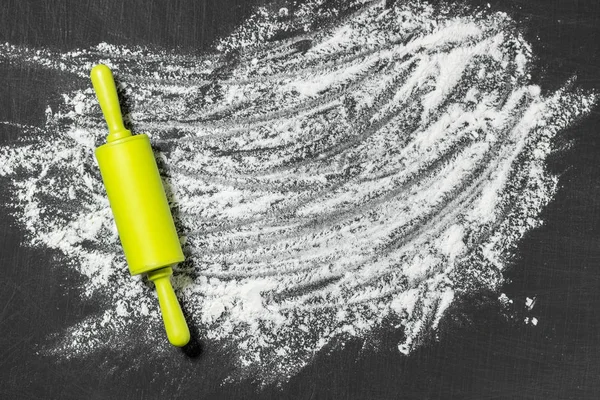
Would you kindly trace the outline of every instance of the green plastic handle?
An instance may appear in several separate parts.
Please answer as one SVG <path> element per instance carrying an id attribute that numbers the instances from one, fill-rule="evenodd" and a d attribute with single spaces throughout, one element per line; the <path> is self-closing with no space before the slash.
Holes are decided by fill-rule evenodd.
<path id="1" fill-rule="evenodd" d="M 109 132 L 107 139 L 108 143 L 132 135 L 124 126 L 115 83 L 111 70 L 106 65 L 98 64 L 91 71 L 90 77 L 100 105 L 107 123 Z"/>
<path id="2" fill-rule="evenodd" d="M 159 300 L 160 307 L 163 317 L 164 324 L 168 339 L 172 345 L 179 347 L 186 345 L 190 339 L 190 333 L 184 316 L 177 298 L 172 287 L 170 279 L 172 272 L 172 267 L 168 267 L 148 272 L 148 278 L 155 284 Z"/>

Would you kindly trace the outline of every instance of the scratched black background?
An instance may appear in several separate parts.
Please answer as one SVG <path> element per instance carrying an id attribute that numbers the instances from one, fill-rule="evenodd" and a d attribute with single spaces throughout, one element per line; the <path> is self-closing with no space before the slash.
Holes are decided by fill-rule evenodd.
<path id="1" fill-rule="evenodd" d="M 220 379 L 228 374 L 227 364 L 218 362 L 218 350 L 206 349 L 195 358 L 174 349 L 168 373 L 165 366 L 150 359 L 131 370 L 130 360 L 101 353 L 95 357 L 59 363 L 35 354 L 35 346 L 44 343 L 48 336 L 95 312 L 96 307 L 79 301 L 79 279 L 71 270 L 50 267 L 54 252 L 21 246 L 23 233 L 2 205 L 10 200 L 5 186 L 0 186 L 0 399 L 130 399 L 175 398 L 236 399 L 563 399 L 600 399 L 600 114 L 597 108 L 590 116 L 556 138 L 556 146 L 565 149 L 551 157 L 550 169 L 561 175 L 559 193 L 542 215 L 547 224 L 531 232 L 521 243 L 515 265 L 506 273 L 509 280 L 503 291 L 514 300 L 513 320 L 505 318 L 495 300 L 497 294 L 484 294 L 459 304 L 442 323 L 441 341 L 425 346 L 405 358 L 394 348 L 399 338 L 383 332 L 379 351 L 363 350 L 358 342 L 322 355 L 281 388 L 269 387 L 260 390 L 252 381 L 220 386 Z M 0 6 L 0 41 L 31 47 L 42 46 L 66 50 L 92 46 L 103 41 L 114 44 L 142 44 L 199 53 L 249 15 L 262 0 L 128 0 L 3 0 Z M 600 92 L 600 2 L 596 0 L 514 0 L 489 2 L 491 9 L 509 12 L 524 28 L 538 58 L 535 79 L 545 91 L 555 89 L 576 74 L 577 85 Z M 90 83 L 70 75 L 0 62 L 0 120 L 35 125 L 43 124 L 45 107 L 60 101 L 59 94 Z M 0 125 L 0 143 L 12 142 L 19 134 L 19 130 Z M 524 306 L 525 298 L 536 296 L 537 302 L 530 312 Z M 536 316 L 540 322 L 535 327 L 521 322 L 526 317 Z M 469 1 L 478 7 L 487 7 L 487 1 Z M 198 371 L 191 379 L 188 370 Z"/>

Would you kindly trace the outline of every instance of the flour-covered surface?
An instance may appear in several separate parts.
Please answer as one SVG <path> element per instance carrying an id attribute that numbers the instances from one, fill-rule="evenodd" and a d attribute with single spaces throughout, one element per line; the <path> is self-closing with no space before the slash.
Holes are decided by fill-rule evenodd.
<path id="1" fill-rule="evenodd" d="M 108 44 L 65 54 L 0 44 L 0 59 L 17 64 L 38 66 L 86 77 L 94 63 L 105 63 L 115 70 L 133 132 L 150 134 L 187 258 L 176 270 L 174 283 L 182 303 L 207 346 L 218 346 L 233 355 L 232 379 L 248 377 L 267 383 L 285 381 L 310 361 L 320 349 L 352 339 L 371 341 L 381 328 L 404 332 L 397 349 L 404 354 L 434 337 L 440 320 L 455 299 L 484 290 L 498 290 L 517 242 L 527 231 L 543 222 L 537 216 L 552 197 L 558 180 L 544 168 L 553 136 L 588 112 L 597 99 L 568 81 L 560 91 L 544 94 L 531 81 L 532 49 L 506 14 L 454 10 L 415 0 L 386 6 L 384 2 L 317 2 L 259 9 L 248 21 L 218 43 L 211 54 L 193 56 L 142 48 L 116 47 Z M 139 277 L 130 278 L 92 151 L 105 141 L 106 127 L 90 85 L 66 94 L 59 109 L 46 109 L 46 126 L 22 127 L 21 139 L 0 148 L 0 178 L 14 201 L 9 206 L 27 233 L 23 244 L 58 250 L 61 266 L 82 274 L 83 302 L 98 302 L 103 310 L 58 333 L 39 353 L 55 357 L 90 357 L 99 351 L 129 352 L 133 341 L 148 343 L 153 359 L 174 350 L 166 342 L 153 289 Z"/>

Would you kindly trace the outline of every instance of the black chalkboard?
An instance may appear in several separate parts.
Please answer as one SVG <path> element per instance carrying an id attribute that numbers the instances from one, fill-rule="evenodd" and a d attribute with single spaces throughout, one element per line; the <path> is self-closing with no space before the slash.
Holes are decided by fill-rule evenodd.
<path id="1" fill-rule="evenodd" d="M 168 366 L 155 363 L 131 366 L 129 359 L 100 354 L 91 359 L 59 361 L 37 355 L 35 346 L 51 334 L 93 312 L 94 305 L 81 305 L 75 284 L 78 278 L 71 271 L 44 268 L 54 255 L 49 251 L 21 246 L 23 233 L 5 209 L 0 220 L 0 267 L 2 282 L 0 293 L 0 399 L 147 399 L 157 398 L 356 399 L 579 399 L 600 397 L 600 139 L 600 115 L 597 108 L 589 116 L 557 137 L 556 146 L 563 149 L 551 156 L 550 169 L 560 176 L 559 192 L 542 214 L 545 225 L 530 232 L 520 243 L 514 265 L 505 273 L 509 281 L 502 290 L 519 305 L 535 295 L 538 326 L 522 324 L 517 306 L 514 319 L 507 319 L 496 304 L 497 293 L 484 294 L 456 305 L 466 320 L 443 320 L 440 338 L 405 357 L 396 350 L 397 336 L 383 332 L 379 350 L 364 350 L 358 342 L 319 355 L 314 362 L 283 386 L 261 388 L 253 381 L 221 385 L 227 366 L 218 363 L 219 349 L 204 348 L 195 354 L 174 351 Z M 198 54 L 250 14 L 263 0 L 143 1 L 9 0 L 0 5 L 0 41 L 12 44 L 66 50 L 91 46 L 103 41 L 116 44 L 149 45 Z M 572 76 L 577 76 L 577 86 L 600 91 L 600 3 L 594 0 L 509 0 L 488 2 L 492 9 L 505 11 L 521 24 L 538 58 L 534 79 L 545 90 L 556 89 Z M 0 120 L 32 125 L 43 123 L 45 106 L 55 103 L 65 87 L 86 85 L 72 76 L 0 61 Z M 0 128 L 0 143 L 9 143 L 19 134 L 9 127 Z M 0 203 L 9 204 L 11 195 L 0 187 Z M 180 372 L 190 369 L 202 372 L 193 378 Z M 488 7 L 487 1 L 471 1 L 475 7 Z"/>

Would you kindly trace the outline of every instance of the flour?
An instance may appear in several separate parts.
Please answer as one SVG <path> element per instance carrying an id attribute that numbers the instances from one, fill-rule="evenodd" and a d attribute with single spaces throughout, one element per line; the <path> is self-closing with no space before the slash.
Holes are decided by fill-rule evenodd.
<path id="1" fill-rule="evenodd" d="M 13 63 L 40 66 L 86 77 L 94 64 L 101 62 L 112 67 L 128 104 L 133 132 L 150 135 L 187 259 L 175 269 L 174 285 L 191 322 L 210 345 L 227 347 L 235 357 L 238 369 L 231 378 L 253 377 L 266 383 L 285 380 L 303 368 L 321 348 L 355 338 L 369 341 L 377 328 L 397 329 L 405 334 L 397 349 L 406 354 L 433 335 L 441 318 L 456 298 L 482 290 L 498 290 L 512 250 L 526 232 L 541 223 L 538 215 L 556 191 L 557 180 L 544 166 L 553 136 L 591 110 L 597 97 L 575 89 L 570 81 L 559 91 L 545 95 L 530 81 L 531 48 L 506 14 L 487 11 L 464 16 L 415 0 L 384 8 L 383 2 L 313 2 L 299 6 L 263 8 L 215 46 L 216 52 L 195 56 L 105 44 L 65 54 L 1 44 L 0 57 Z M 142 278 L 129 276 L 92 150 L 105 141 L 106 127 L 90 85 L 65 94 L 58 110 L 46 110 L 47 122 L 44 127 L 22 127 L 22 141 L 0 147 L 0 174 L 10 186 L 13 213 L 27 233 L 26 244 L 59 250 L 64 266 L 82 274 L 84 296 L 102 304 L 104 310 L 64 329 L 55 344 L 42 351 L 61 357 L 86 357 L 104 348 L 126 353 L 133 340 L 145 342 L 155 358 L 172 351 L 164 337 L 155 295 Z"/>

